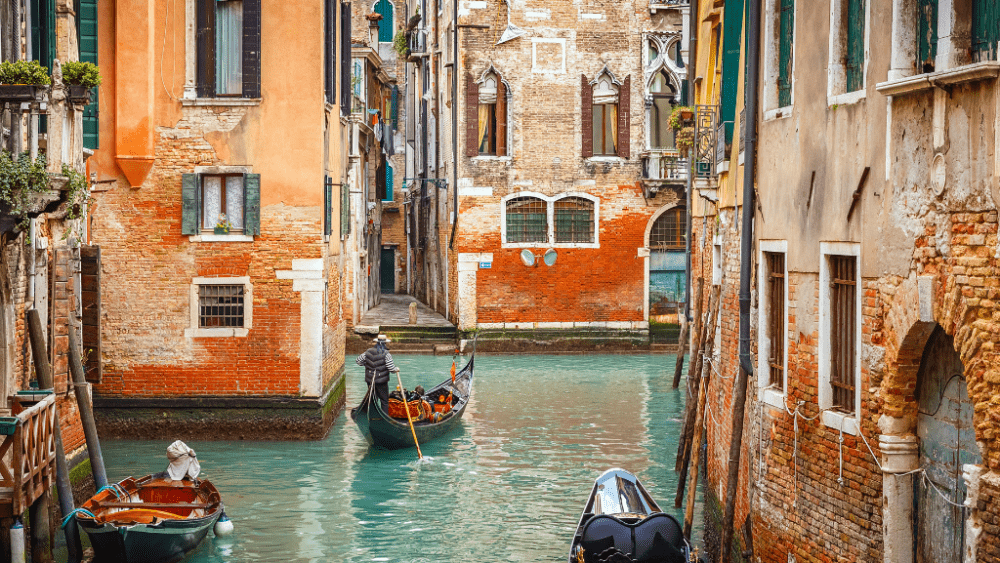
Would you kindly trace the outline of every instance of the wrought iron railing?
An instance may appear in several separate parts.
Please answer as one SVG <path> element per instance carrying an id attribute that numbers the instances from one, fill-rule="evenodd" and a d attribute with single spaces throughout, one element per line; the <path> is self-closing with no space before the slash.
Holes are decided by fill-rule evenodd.
<path id="1" fill-rule="evenodd" d="M 719 160 L 717 154 L 718 134 L 717 123 L 719 112 L 719 107 L 714 105 L 700 105 L 696 107 L 695 124 L 695 144 L 694 148 L 695 170 L 695 178 L 706 178 L 715 176 L 716 164 Z"/>
<path id="2" fill-rule="evenodd" d="M 650 0 L 651 7 L 660 6 L 685 6 L 689 4 L 689 0 Z"/>

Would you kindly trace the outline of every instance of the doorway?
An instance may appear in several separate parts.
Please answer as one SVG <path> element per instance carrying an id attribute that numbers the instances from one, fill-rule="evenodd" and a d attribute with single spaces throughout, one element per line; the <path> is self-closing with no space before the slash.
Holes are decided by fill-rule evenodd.
<path id="1" fill-rule="evenodd" d="M 915 562 L 920 563 L 964 563 L 965 523 L 970 510 L 963 506 L 967 492 L 962 470 L 964 464 L 982 464 L 982 458 L 975 440 L 975 428 L 973 422 L 974 407 L 968 396 L 963 364 L 951 337 L 938 325 L 926 344 L 917 378 L 919 465 L 926 473 L 914 479 L 915 545 Z"/>
<path id="2" fill-rule="evenodd" d="M 380 264 L 380 285 L 382 294 L 392 294 L 396 292 L 395 287 L 395 248 L 391 247 L 384 247 L 381 249 Z"/>

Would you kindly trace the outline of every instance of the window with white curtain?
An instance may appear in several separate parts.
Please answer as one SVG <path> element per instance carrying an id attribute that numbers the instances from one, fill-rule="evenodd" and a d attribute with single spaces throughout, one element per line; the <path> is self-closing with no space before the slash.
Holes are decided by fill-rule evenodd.
<path id="1" fill-rule="evenodd" d="M 242 95 L 243 77 L 242 61 L 243 53 L 243 0 L 216 0 L 216 94 L 222 96 L 235 96 Z"/>

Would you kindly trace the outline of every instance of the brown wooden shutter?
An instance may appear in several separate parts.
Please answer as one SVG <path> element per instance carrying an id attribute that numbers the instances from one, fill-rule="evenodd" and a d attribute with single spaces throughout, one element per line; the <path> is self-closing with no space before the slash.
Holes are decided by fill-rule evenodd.
<path id="1" fill-rule="evenodd" d="M 326 0 L 324 4 L 324 21 L 325 25 L 324 34 L 324 79 L 325 99 L 328 104 L 332 104 L 336 101 L 335 86 L 335 72 L 336 64 L 335 43 L 336 39 L 335 12 L 334 0 Z"/>
<path id="2" fill-rule="evenodd" d="M 631 95 L 630 84 L 630 75 L 625 78 L 623 86 L 619 91 L 618 137 L 617 155 L 621 158 L 626 159 L 630 159 L 630 99 Z"/>
<path id="3" fill-rule="evenodd" d="M 81 297 L 82 313 L 82 344 L 85 357 L 85 377 L 88 382 L 100 383 L 102 374 L 101 320 L 100 261 L 100 246 L 80 246 L 81 266 L 81 283 L 82 293 Z"/>
<path id="4" fill-rule="evenodd" d="M 465 155 L 468 157 L 474 157 L 479 155 L 478 123 L 479 87 L 471 74 L 467 74 L 466 111 L 466 148 Z"/>
<path id="5" fill-rule="evenodd" d="M 197 0 L 197 29 L 196 33 L 197 69 L 196 75 L 197 79 L 197 96 L 202 97 L 214 97 L 216 76 L 215 71 L 215 47 L 216 43 L 215 32 L 215 0 Z"/>
<path id="6" fill-rule="evenodd" d="M 507 130 L 507 92 L 506 87 L 502 80 L 498 79 L 496 109 L 497 156 L 507 156 Z"/>
<path id="7" fill-rule="evenodd" d="M 243 98 L 261 98 L 260 74 L 261 68 L 261 0 L 243 0 L 243 42 L 242 67 L 243 77 Z"/>
<path id="8" fill-rule="evenodd" d="M 583 158 L 589 158 L 593 156 L 593 91 L 586 76 L 582 74 L 581 92 L 582 154 Z"/>
<path id="9" fill-rule="evenodd" d="M 341 112 L 342 116 L 349 116 L 351 112 L 352 100 L 352 49 L 351 36 L 352 32 L 351 27 L 351 4 L 342 2 L 340 12 L 340 24 L 341 30 L 340 53 L 340 94 Z"/>

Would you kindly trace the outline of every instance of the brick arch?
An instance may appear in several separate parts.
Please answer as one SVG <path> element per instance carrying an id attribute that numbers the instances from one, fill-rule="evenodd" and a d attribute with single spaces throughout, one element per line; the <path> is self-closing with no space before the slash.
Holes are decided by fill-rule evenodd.
<path id="1" fill-rule="evenodd" d="M 655 211 L 648 221 L 645 230 L 643 244 L 645 248 L 649 248 L 650 244 L 650 238 L 653 226 L 658 218 L 668 211 L 678 207 L 682 207 L 684 204 L 683 200 L 679 200 L 672 203 L 666 204 Z"/>

